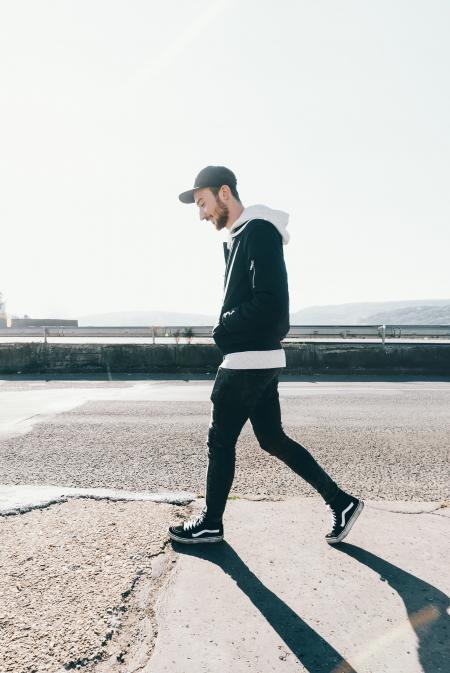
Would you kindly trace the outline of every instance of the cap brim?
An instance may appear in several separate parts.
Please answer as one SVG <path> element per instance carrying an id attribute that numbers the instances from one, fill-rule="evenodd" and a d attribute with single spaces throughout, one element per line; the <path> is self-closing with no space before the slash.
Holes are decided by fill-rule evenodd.
<path id="1" fill-rule="evenodd" d="M 179 194 L 179 200 L 183 203 L 189 204 L 190 203 L 195 203 L 194 194 L 195 189 L 192 189 Z"/>

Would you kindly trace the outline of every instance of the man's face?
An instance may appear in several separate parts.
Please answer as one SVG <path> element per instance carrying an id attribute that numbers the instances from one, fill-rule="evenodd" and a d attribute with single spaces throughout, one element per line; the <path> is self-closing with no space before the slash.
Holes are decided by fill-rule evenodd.
<path id="1" fill-rule="evenodd" d="M 200 220 L 212 221 L 216 229 L 219 230 L 223 229 L 227 225 L 229 218 L 229 210 L 226 204 L 221 200 L 219 195 L 215 196 L 209 188 L 203 188 L 194 191 L 195 202 L 199 209 L 199 214 Z"/>

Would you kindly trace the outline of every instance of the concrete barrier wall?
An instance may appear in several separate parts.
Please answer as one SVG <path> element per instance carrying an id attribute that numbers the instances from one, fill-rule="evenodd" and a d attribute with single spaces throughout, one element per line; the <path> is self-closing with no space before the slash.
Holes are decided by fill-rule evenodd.
<path id="1" fill-rule="evenodd" d="M 214 373 L 223 358 L 215 345 L 193 344 L 83 344 L 7 343 L 0 345 L 0 374 L 71 374 L 150 373 Z M 450 344 L 416 344 L 336 343 L 309 343 L 284 345 L 287 359 L 286 373 L 299 374 L 410 374 L 444 376 L 450 375 Z"/>
<path id="2" fill-rule="evenodd" d="M 23 318 L 11 318 L 11 329 L 27 329 L 35 327 L 67 327 L 78 328 L 78 320 L 60 319 L 51 319 L 53 318 L 45 319 Z"/>

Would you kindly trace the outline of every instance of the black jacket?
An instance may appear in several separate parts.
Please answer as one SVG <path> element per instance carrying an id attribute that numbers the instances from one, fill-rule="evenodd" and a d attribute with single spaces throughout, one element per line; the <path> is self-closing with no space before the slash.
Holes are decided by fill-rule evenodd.
<path id="1" fill-rule="evenodd" d="M 229 251 L 225 242 L 224 247 L 226 266 L 224 282 L 224 297 L 219 320 L 212 333 L 215 342 L 223 354 L 253 350 L 272 350 L 281 348 L 281 341 L 289 331 L 289 302 L 287 273 L 284 258 L 282 238 L 275 226 L 265 219 L 254 219 L 236 228 L 237 233 L 232 240 L 232 245 Z"/>

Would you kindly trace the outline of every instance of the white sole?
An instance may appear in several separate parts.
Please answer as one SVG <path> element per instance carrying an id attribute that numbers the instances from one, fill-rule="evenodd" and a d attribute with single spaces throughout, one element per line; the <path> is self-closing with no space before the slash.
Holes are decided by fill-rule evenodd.
<path id="1" fill-rule="evenodd" d="M 360 500 L 355 510 L 349 520 L 345 528 L 339 535 L 334 538 L 326 538 L 327 544 L 336 544 L 342 541 L 348 534 L 362 511 L 364 507 L 364 501 Z"/>
<path id="2" fill-rule="evenodd" d="M 181 538 L 170 532 L 169 533 L 169 537 L 173 540 L 180 543 L 187 544 L 210 543 L 214 543 L 219 542 L 223 540 L 223 536 L 217 536 L 213 538 L 207 538 L 189 539 Z"/>

